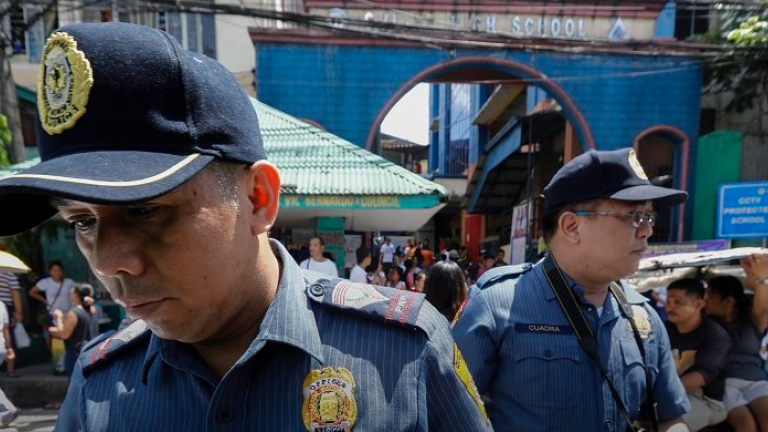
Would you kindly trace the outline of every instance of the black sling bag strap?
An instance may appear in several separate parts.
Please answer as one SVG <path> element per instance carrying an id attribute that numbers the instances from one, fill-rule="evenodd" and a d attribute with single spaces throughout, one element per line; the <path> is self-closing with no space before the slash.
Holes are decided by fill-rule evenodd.
<path id="1" fill-rule="evenodd" d="M 609 376 L 598 355 L 596 338 L 589 324 L 578 305 L 578 301 L 572 290 L 568 288 L 564 277 L 550 253 L 544 260 L 544 273 L 554 293 L 582 348 L 594 362 L 608 385 L 610 391 L 620 413 L 625 420 L 629 429 L 635 432 L 640 431 L 630 418 L 625 405 Z M 641 346 L 641 353 L 645 359 L 641 340 L 633 319 L 629 318 L 637 340 Z M 625 296 L 621 292 L 621 300 L 617 298 L 618 303 L 622 304 L 622 310 L 626 313 L 625 306 L 631 313 L 631 308 L 627 305 Z M 658 431 L 657 422 L 655 418 L 655 404 L 654 407 L 654 431 Z M 650 383 L 649 371 L 646 366 L 646 384 Z M 652 387 L 648 386 L 649 398 L 652 402 Z"/>
<path id="2" fill-rule="evenodd" d="M 623 290 L 618 283 L 614 282 L 610 285 L 610 289 L 620 306 L 624 314 L 627 318 L 632 328 L 636 343 L 643 360 L 643 364 L 645 373 L 647 394 L 648 402 L 651 409 L 651 418 L 653 431 L 659 431 L 659 424 L 658 413 L 650 370 L 647 363 L 647 357 L 640 333 L 634 318 L 634 313 L 627 300 Z"/>

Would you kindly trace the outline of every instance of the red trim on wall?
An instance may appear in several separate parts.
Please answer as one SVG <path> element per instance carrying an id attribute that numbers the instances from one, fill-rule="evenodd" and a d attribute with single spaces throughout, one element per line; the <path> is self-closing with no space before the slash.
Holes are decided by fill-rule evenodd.
<path id="1" fill-rule="evenodd" d="M 430 67 L 418 73 L 402 85 L 388 100 L 375 119 L 371 127 L 364 147 L 371 152 L 380 127 L 385 117 L 398 101 L 409 91 L 419 83 L 427 81 L 447 70 L 468 66 L 472 66 L 480 68 L 493 66 L 507 69 L 511 75 L 517 76 L 524 80 L 529 79 L 535 79 L 536 85 L 543 88 L 559 102 L 568 118 L 568 113 L 573 117 L 568 119 L 578 126 L 577 130 L 581 131 L 584 142 L 580 142 L 582 149 L 595 149 L 594 138 L 585 118 L 566 92 L 556 83 L 548 78 L 540 72 L 523 64 L 509 60 L 487 57 L 465 57 L 457 59 L 449 60 Z"/>
<path id="2" fill-rule="evenodd" d="M 681 153 L 680 168 L 681 177 L 680 186 L 682 190 L 687 191 L 688 185 L 688 165 L 690 145 L 690 140 L 687 134 L 680 129 L 669 125 L 657 125 L 646 129 L 636 136 L 633 143 L 633 148 L 638 152 L 640 141 L 646 137 L 653 134 L 670 135 L 677 139 L 680 146 Z M 678 241 L 683 241 L 684 223 L 685 207 L 685 203 L 682 203 L 678 215 Z"/>

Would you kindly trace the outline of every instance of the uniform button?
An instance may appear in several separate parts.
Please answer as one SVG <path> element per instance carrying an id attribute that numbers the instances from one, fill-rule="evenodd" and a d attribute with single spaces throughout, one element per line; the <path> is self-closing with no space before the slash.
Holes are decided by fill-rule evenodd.
<path id="1" fill-rule="evenodd" d="M 324 295 L 324 288 L 322 284 L 317 283 L 310 285 L 310 293 L 314 296 L 320 296 Z"/>
<path id="2" fill-rule="evenodd" d="M 604 426 L 605 424 L 605 427 L 606 431 L 610 431 L 612 426 L 611 422 L 607 420 L 606 419 Z"/>
<path id="3" fill-rule="evenodd" d="M 546 349 L 544 352 L 544 357 L 548 359 L 553 357 L 554 354 L 552 350 L 550 349 Z"/>
<path id="4" fill-rule="evenodd" d="M 221 407 L 217 409 L 215 416 L 217 422 L 222 423 L 228 423 L 234 418 L 234 413 L 229 409 L 225 407 Z"/>

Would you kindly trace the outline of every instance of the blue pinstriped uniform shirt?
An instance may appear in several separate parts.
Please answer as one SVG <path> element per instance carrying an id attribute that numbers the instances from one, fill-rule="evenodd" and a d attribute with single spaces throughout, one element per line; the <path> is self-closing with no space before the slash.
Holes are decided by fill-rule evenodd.
<path id="1" fill-rule="evenodd" d="M 364 307 L 346 309 L 328 304 L 334 287 L 319 275 L 299 268 L 279 243 L 272 243 L 284 266 L 277 296 L 269 307 L 256 338 L 235 365 L 220 379 L 213 375 L 190 346 L 156 337 L 149 331 L 136 331 L 144 322 L 134 323 L 128 330 L 129 337 L 117 338 L 103 356 L 97 350 L 104 342 L 95 344 L 81 355 L 56 425 L 56 431 L 231 431 L 298 432 L 307 430 L 302 419 L 304 381 L 309 372 L 327 367 L 348 369 L 354 378 L 357 419 L 352 428 L 354 432 L 439 431 L 490 431 L 490 426 L 453 368 L 454 346 L 447 321 L 425 301 L 411 318 L 408 308 L 415 310 L 423 298 L 415 297 L 382 308 L 392 315 L 391 324 L 369 317 Z M 411 294 L 379 288 L 381 295 L 395 298 Z M 318 282 L 324 289 L 317 293 Z M 389 305 L 389 297 L 381 302 Z"/>
<path id="2" fill-rule="evenodd" d="M 489 281 L 483 288 L 473 287 L 465 310 L 453 329 L 453 334 L 475 379 L 479 392 L 489 400 L 487 408 L 495 432 L 568 432 L 626 431 L 626 422 L 618 411 L 608 386 L 594 363 L 581 348 L 545 277 L 543 266 L 539 263 L 517 279 L 505 277 Z M 583 298 L 583 288 L 569 281 L 583 305 L 582 309 L 597 338 L 599 355 L 633 420 L 638 417 L 646 399 L 646 382 L 642 359 L 629 323 L 620 312 L 620 307 L 612 295 L 608 295 L 601 315 Z M 663 323 L 644 297 L 624 285 L 628 303 L 646 310 L 651 329 L 644 343 L 652 375 L 659 416 L 662 422 L 677 418 L 689 410 L 690 406 L 672 360 L 668 337 Z"/>

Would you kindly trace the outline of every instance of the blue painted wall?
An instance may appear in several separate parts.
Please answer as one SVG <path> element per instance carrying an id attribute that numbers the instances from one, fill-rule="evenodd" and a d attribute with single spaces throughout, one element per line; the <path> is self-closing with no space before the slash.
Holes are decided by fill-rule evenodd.
<path id="1" fill-rule="evenodd" d="M 470 57 L 504 58 L 534 68 L 559 84 L 569 96 L 586 120 L 598 149 L 613 149 L 631 145 L 638 134 L 652 126 L 667 125 L 682 129 L 690 138 L 689 188 L 693 187 L 693 170 L 696 153 L 702 80 L 701 64 L 697 59 L 662 55 L 650 56 L 598 53 L 575 54 L 502 50 L 460 50 L 454 51 L 430 49 L 259 43 L 256 47 L 257 95 L 260 100 L 297 117 L 316 121 L 332 132 L 362 147 L 379 112 L 391 97 L 412 78 L 426 69 L 455 58 Z M 448 138 L 438 133 L 439 154 L 444 155 Z M 443 99 L 449 91 L 444 84 L 432 88 Z M 429 170 L 445 171 L 445 160 L 439 160 Z M 583 142 L 584 131 L 575 129 L 576 136 Z M 445 104 L 441 102 L 436 108 L 444 111 Z M 451 116 L 443 115 L 440 120 L 444 122 Z M 573 118 L 573 113 L 565 112 L 567 117 Z"/>

